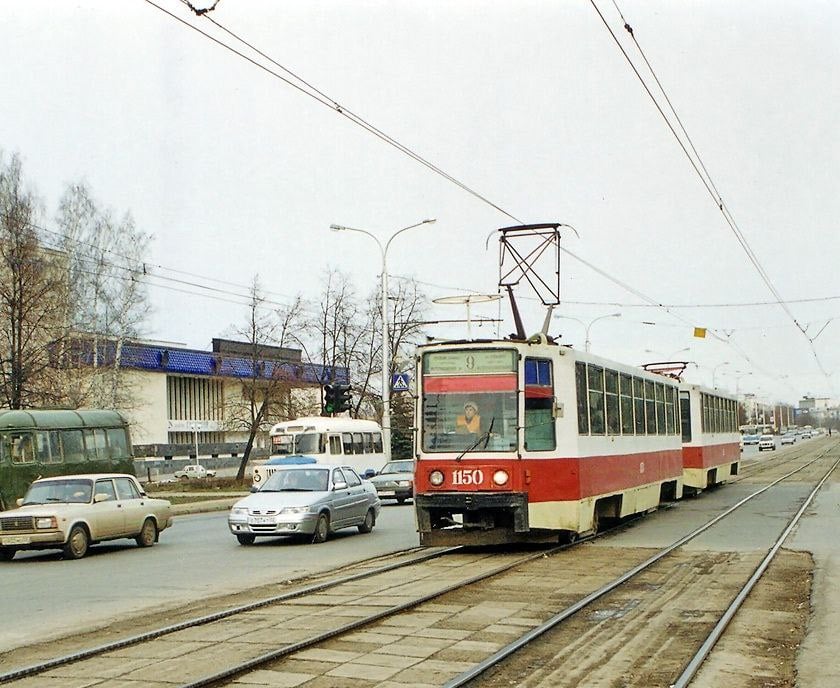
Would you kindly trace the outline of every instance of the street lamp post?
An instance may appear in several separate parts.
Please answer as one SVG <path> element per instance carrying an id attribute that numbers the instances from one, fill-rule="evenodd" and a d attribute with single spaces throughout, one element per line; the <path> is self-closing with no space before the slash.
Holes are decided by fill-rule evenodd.
<path id="1" fill-rule="evenodd" d="M 406 231 L 419 226 L 436 222 L 436 219 L 427 219 L 418 223 L 399 229 L 390 236 L 384 246 L 377 236 L 366 230 L 334 224 L 330 225 L 330 229 L 337 231 L 352 231 L 367 235 L 373 239 L 379 247 L 381 255 L 381 296 L 382 342 L 382 401 L 383 407 L 382 420 L 383 444 L 386 460 L 390 460 L 391 454 L 391 425 L 390 402 L 390 350 L 388 327 L 388 311 L 387 298 L 388 294 L 387 273 L 387 254 L 391 243 L 395 237 Z"/>

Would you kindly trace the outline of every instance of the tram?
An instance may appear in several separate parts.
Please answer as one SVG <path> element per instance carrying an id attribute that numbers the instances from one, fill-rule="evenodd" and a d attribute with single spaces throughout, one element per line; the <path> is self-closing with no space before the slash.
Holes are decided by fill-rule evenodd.
<path id="1" fill-rule="evenodd" d="M 660 503 L 681 498 L 684 486 L 683 453 L 677 380 L 574 350 L 540 334 L 528 339 L 465 341 L 428 344 L 418 347 L 417 374 L 418 387 L 415 492 L 415 510 L 422 545 L 483 545 L 522 542 L 551 542 L 593 532 L 605 521 L 655 509 Z"/>
<path id="2" fill-rule="evenodd" d="M 680 387 L 680 409 L 683 450 L 683 484 L 686 492 L 695 493 L 725 482 L 727 477 L 738 475 L 740 459 L 740 433 L 738 423 L 738 400 L 717 391 L 683 383 Z"/>

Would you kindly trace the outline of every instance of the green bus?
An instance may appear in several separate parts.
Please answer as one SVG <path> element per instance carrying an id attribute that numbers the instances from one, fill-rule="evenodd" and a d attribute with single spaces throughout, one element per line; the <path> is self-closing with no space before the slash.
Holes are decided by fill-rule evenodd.
<path id="1" fill-rule="evenodd" d="M 40 477 L 82 473 L 116 472 L 134 474 L 129 426 L 124 417 L 117 412 L 106 410 L 0 410 L 0 510 L 15 508 L 17 498 L 23 496 L 31 482 Z"/>

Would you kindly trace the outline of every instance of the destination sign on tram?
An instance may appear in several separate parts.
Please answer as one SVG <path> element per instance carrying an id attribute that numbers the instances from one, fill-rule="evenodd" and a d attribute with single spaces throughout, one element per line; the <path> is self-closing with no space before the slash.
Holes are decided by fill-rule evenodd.
<path id="1" fill-rule="evenodd" d="M 455 351 L 431 352 L 423 355 L 424 373 L 428 375 L 465 375 L 516 372 L 516 351 L 512 350 L 484 349 L 466 349 Z"/>

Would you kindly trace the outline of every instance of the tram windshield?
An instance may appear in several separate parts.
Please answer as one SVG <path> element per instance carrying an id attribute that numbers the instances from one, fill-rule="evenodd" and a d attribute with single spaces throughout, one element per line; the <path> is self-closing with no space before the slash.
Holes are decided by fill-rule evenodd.
<path id="1" fill-rule="evenodd" d="M 427 353 L 423 358 L 423 450 L 427 452 L 500 451 L 512 451 L 516 449 L 517 435 L 516 357 L 512 350 L 465 350 Z"/>

